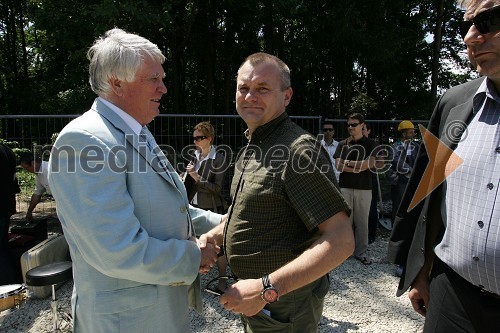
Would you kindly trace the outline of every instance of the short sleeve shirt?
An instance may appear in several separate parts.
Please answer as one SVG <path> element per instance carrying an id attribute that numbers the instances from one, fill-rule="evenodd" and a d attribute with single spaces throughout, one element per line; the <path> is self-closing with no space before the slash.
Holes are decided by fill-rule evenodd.
<path id="1" fill-rule="evenodd" d="M 350 209 L 340 193 L 328 156 L 318 140 L 291 121 L 285 113 L 270 122 L 256 129 L 245 151 L 241 153 L 236 163 L 231 192 L 234 207 L 226 226 L 225 239 L 226 250 L 232 271 L 240 278 L 258 278 L 279 268 L 296 258 L 319 237 L 318 225 L 337 213 L 343 211 L 350 213 Z"/>
<path id="2" fill-rule="evenodd" d="M 48 181 L 48 162 L 46 161 L 42 161 L 40 167 L 39 171 L 36 173 L 35 178 L 35 187 L 34 194 L 41 195 L 42 195 L 46 192 L 50 195 L 51 193 Z"/>
<path id="3" fill-rule="evenodd" d="M 333 158 L 340 158 L 344 160 L 362 161 L 371 156 L 375 156 L 377 152 L 375 148 L 377 145 L 375 141 L 364 136 L 362 138 L 356 141 L 349 139 L 342 140 L 339 144 Z M 341 172 L 339 179 L 340 188 L 347 188 L 365 190 L 372 190 L 372 177 L 371 170 L 368 169 L 357 173 L 347 172 Z"/>

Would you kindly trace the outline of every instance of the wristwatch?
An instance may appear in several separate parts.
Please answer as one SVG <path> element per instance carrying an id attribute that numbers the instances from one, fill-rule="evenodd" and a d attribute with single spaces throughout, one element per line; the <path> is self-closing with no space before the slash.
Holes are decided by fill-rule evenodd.
<path id="1" fill-rule="evenodd" d="M 279 299 L 278 292 L 273 286 L 270 281 L 269 276 L 267 274 L 262 277 L 263 290 L 261 292 L 261 297 L 264 301 L 268 303 L 272 303 L 278 301 Z"/>

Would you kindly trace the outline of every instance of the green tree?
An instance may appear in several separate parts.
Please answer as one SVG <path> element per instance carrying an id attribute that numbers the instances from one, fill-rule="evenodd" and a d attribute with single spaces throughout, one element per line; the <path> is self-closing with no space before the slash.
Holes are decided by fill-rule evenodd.
<path id="1" fill-rule="evenodd" d="M 73 114 L 85 111 L 95 97 L 89 86 L 86 53 L 92 42 L 110 28 L 117 27 L 139 34 L 156 43 L 168 58 L 165 65 L 168 92 L 162 103 L 163 113 L 234 114 L 235 72 L 245 57 L 254 52 L 263 51 L 277 55 L 290 65 L 292 73 L 293 98 L 289 108 L 290 114 L 344 117 L 353 110 L 361 110 L 369 118 L 387 119 L 409 117 L 427 118 L 437 95 L 450 86 L 467 80 L 472 72 L 463 56 L 464 45 L 456 32 L 463 15 L 453 0 L 382 0 L 378 1 L 356 0 L 250 0 L 246 1 L 226 0 L 125 0 L 121 1 L 107 0 L 5 0 L 0 3 L 0 106 L 9 114 Z"/>

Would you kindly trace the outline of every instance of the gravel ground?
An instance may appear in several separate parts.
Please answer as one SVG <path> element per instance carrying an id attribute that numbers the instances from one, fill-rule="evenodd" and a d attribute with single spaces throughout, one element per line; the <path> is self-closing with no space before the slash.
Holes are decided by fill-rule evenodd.
<path id="1" fill-rule="evenodd" d="M 330 290 L 325 299 L 325 305 L 318 332 L 326 333 L 369 332 L 383 333 L 394 332 L 422 332 L 424 319 L 412 310 L 411 306 L 406 294 L 399 298 L 395 297 L 396 288 L 399 279 L 394 275 L 395 266 L 385 260 L 387 245 L 388 234 L 382 230 L 377 240 L 369 246 L 369 254 L 373 260 L 373 265 L 365 266 L 351 257 L 339 267 L 331 272 L 332 284 Z M 50 332 L 52 328 L 50 301 L 50 297 L 46 299 L 36 299 L 28 297 L 19 307 L 0 312 L 0 332 L 18 332 L 39 333 Z M 191 331 L 201 333 L 224 332 L 242 332 L 239 317 L 223 309 L 218 303 L 217 297 L 204 292 L 204 311 L 203 316 L 191 310 Z M 72 282 L 68 281 L 57 292 L 60 306 L 69 313 Z M 208 275 L 202 277 L 202 284 L 206 283 L 215 273 L 215 269 Z M 61 332 L 70 332 L 70 328 L 63 323 Z"/>

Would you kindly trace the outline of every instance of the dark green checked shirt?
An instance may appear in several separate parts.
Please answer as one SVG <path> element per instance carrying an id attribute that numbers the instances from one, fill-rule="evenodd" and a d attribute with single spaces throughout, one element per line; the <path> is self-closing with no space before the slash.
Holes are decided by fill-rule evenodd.
<path id="1" fill-rule="evenodd" d="M 228 224 L 225 237 L 227 253 L 232 272 L 241 278 L 258 278 L 279 268 L 296 258 L 319 237 L 318 225 L 340 211 L 351 211 L 340 193 L 328 155 L 318 140 L 291 121 L 286 113 L 256 129 L 245 152 L 241 154 L 236 163 L 231 189 L 234 207 Z"/>

